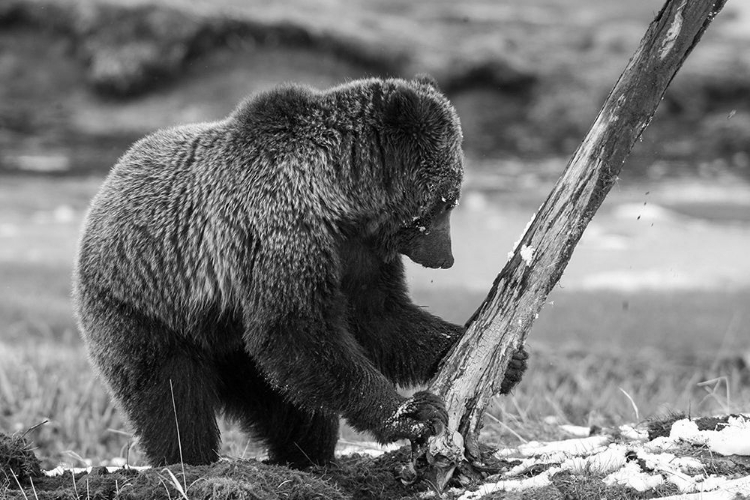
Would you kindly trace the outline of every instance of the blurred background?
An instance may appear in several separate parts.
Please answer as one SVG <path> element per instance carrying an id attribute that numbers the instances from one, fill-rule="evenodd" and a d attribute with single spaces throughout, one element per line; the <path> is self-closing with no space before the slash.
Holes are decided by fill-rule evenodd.
<path id="1" fill-rule="evenodd" d="M 47 465 L 108 462 L 120 456 L 139 463 L 128 429 L 89 366 L 70 311 L 70 276 L 80 224 L 90 200 L 110 168 L 134 140 L 158 128 L 226 117 L 244 96 L 291 80 L 322 88 L 366 76 L 411 77 L 420 72 L 431 72 L 457 108 L 465 133 L 466 181 L 453 226 L 456 263 L 451 270 L 408 269 L 415 302 L 452 321 L 464 322 L 484 298 L 509 251 L 554 184 L 662 4 L 659 0 L 531 0 L 524 2 L 493 0 L 274 1 L 266 0 L 4 0 L 0 5 L 0 432 L 20 432 L 48 418 L 48 423 L 29 434 Z M 561 281 L 550 296 L 528 339 L 532 365 L 514 395 L 495 401 L 486 424 L 486 440 L 507 444 L 554 435 L 554 423 L 606 426 L 639 421 L 677 410 L 694 415 L 750 411 L 750 17 L 750 2 L 730 0 L 674 80 L 652 122 L 621 172 L 620 179 L 584 234 Z M 222 423 L 227 454 L 252 457 L 261 451 L 227 423 Z M 344 441 L 367 439 L 344 428 Z"/>

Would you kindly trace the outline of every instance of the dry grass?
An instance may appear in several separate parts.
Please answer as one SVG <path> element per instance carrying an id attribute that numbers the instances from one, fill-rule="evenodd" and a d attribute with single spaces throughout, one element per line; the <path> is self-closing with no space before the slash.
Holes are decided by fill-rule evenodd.
<path id="1" fill-rule="evenodd" d="M 79 348 L 52 343 L 43 343 L 22 347 L 0 344 L 0 429 L 6 432 L 18 432 L 49 418 L 48 423 L 33 431 L 28 437 L 36 444 L 38 456 L 45 459 L 44 465 L 49 468 L 61 462 L 76 466 L 83 465 L 77 457 L 93 458 L 99 461 L 122 455 L 127 440 L 107 429 L 123 429 L 124 425 L 103 387 L 95 380 L 83 350 Z"/>
<path id="2" fill-rule="evenodd" d="M 749 374 L 731 366 L 711 368 L 710 364 L 689 366 L 675 364 L 652 352 L 639 356 L 595 353 L 559 348 L 554 351 L 537 347 L 532 353 L 532 364 L 521 386 L 509 397 L 498 398 L 490 409 L 483 437 L 488 442 L 512 445 L 524 440 L 563 438 L 555 423 L 608 426 L 637 421 L 631 402 L 619 389 L 624 389 L 633 399 L 642 417 L 652 417 L 673 410 L 700 415 L 746 410 L 750 407 L 750 388 L 740 380 Z M 0 430 L 7 432 L 21 431 L 47 418 L 50 422 L 29 433 L 46 468 L 62 463 L 79 467 L 81 456 L 97 465 L 117 457 L 128 457 L 131 464 L 142 463 L 137 447 L 130 449 L 132 442 L 127 426 L 100 383 L 93 376 L 81 346 L 46 342 L 36 345 L 18 346 L 0 345 Z M 236 429 L 224 423 L 224 453 L 236 457 L 255 457 L 261 451 Z M 696 383 L 721 376 L 732 399 L 727 399 L 725 390 L 710 392 Z M 347 440 L 368 438 L 343 429 Z"/>
<path id="3" fill-rule="evenodd" d="M 489 413 L 494 417 L 486 421 L 487 439 L 499 438 L 503 444 L 515 444 L 521 439 L 560 439 L 560 431 L 555 424 L 566 423 L 588 426 L 609 427 L 627 423 L 637 423 L 675 411 L 682 411 L 695 416 L 747 411 L 750 406 L 750 389 L 747 384 L 750 371 L 730 363 L 713 366 L 710 361 L 688 365 L 671 361 L 658 352 L 652 351 L 640 354 L 586 352 L 558 347 L 553 350 L 547 348 L 533 350 L 533 361 L 528 373 L 515 393 L 507 398 L 497 398 Z M 722 380 L 719 390 L 699 385 L 704 381 L 718 378 Z"/>

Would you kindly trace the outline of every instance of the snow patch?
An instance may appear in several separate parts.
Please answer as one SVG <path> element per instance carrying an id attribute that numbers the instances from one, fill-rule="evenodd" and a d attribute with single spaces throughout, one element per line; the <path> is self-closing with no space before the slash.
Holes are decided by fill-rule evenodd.
<path id="1" fill-rule="evenodd" d="M 623 438 L 633 441 L 644 441 L 648 440 L 648 430 L 640 430 L 631 425 L 624 424 L 624 425 L 619 426 L 618 430 Z"/>
<path id="2" fill-rule="evenodd" d="M 642 472 L 639 466 L 636 462 L 628 462 L 623 467 L 604 478 L 603 482 L 609 486 L 620 485 L 633 488 L 640 492 L 643 492 L 661 485 L 665 482 L 661 475 L 651 475 L 645 472 Z"/>
<path id="3" fill-rule="evenodd" d="M 737 498 L 746 498 L 750 493 L 750 476 L 746 476 L 738 479 L 728 480 L 713 476 L 708 478 L 702 483 L 702 487 L 696 493 L 690 494 L 686 494 L 663 497 L 659 500 L 734 500 Z"/>
<path id="4" fill-rule="evenodd" d="M 533 260 L 534 256 L 534 248 L 526 245 L 522 245 L 520 252 L 521 257 L 526 265 L 530 266 Z"/>
<path id="5" fill-rule="evenodd" d="M 43 471 L 44 475 L 50 477 L 60 476 L 69 470 L 74 475 L 85 472 L 86 473 L 91 473 L 93 466 L 77 468 L 69 468 L 61 466 L 54 467 L 54 469 Z M 141 471 L 151 469 L 151 466 L 130 466 L 127 465 L 123 466 L 109 466 L 105 467 L 108 472 L 112 473 L 122 469 Z"/>
<path id="6" fill-rule="evenodd" d="M 685 443 L 705 447 L 713 452 L 721 454 L 750 455 L 750 416 L 728 417 L 726 424 L 719 424 L 718 430 L 700 431 L 695 422 L 685 419 L 674 423 L 669 437 L 659 437 L 647 443 L 647 432 L 638 430 L 631 426 L 620 426 L 619 433 L 547 443 L 531 442 L 516 448 L 498 451 L 495 456 L 499 458 L 521 458 L 520 462 L 500 476 L 501 480 L 484 486 L 478 491 L 465 494 L 460 498 L 473 499 L 495 491 L 515 491 L 549 484 L 552 476 L 561 470 L 584 476 L 591 473 L 606 475 L 603 482 L 608 485 L 625 485 L 642 492 L 651 490 L 668 482 L 673 483 L 684 495 L 699 494 L 696 498 L 732 498 L 735 493 L 750 495 L 750 477 L 732 480 L 707 474 L 704 464 L 697 458 L 684 455 Z M 547 470 L 531 478 L 515 479 L 521 475 L 528 475 L 541 466 L 548 466 Z M 585 427 L 563 426 L 567 432 L 582 434 L 589 431 Z M 611 443 L 614 434 L 628 442 Z"/>
<path id="7" fill-rule="evenodd" d="M 504 480 L 493 483 L 484 484 L 474 491 L 464 493 L 458 500 L 475 500 L 492 493 L 499 491 L 521 491 L 533 488 L 540 488 L 551 484 L 550 477 L 561 470 L 558 466 L 557 468 L 552 468 L 536 476 L 519 480 Z"/>
<path id="8" fill-rule="evenodd" d="M 586 437 L 590 436 L 591 432 L 591 428 L 587 426 L 579 426 L 564 424 L 559 426 L 562 430 L 574 436 L 579 437 Z"/>
<path id="9" fill-rule="evenodd" d="M 743 455 L 750 456 L 750 420 L 742 417 L 729 417 L 727 424 L 719 430 L 699 430 L 695 422 L 687 419 L 679 420 L 672 425 L 669 439 L 682 441 L 694 445 L 707 446 L 711 451 L 725 456 L 730 455 Z"/>
<path id="10" fill-rule="evenodd" d="M 586 438 L 574 439 L 548 443 L 541 443 L 536 441 L 532 441 L 515 448 L 500 450 L 494 454 L 498 458 L 504 458 L 516 456 L 520 456 L 529 457 L 543 455 L 550 457 L 555 455 L 572 456 L 591 454 L 592 452 L 609 444 L 611 437 L 603 435 L 599 435 Z"/>
<path id="11" fill-rule="evenodd" d="M 376 442 L 369 442 L 365 441 L 361 442 L 351 442 L 340 440 L 336 452 L 336 456 L 343 456 L 355 454 L 364 454 L 373 457 L 378 457 L 388 452 L 395 451 L 399 449 L 404 443 L 393 443 L 385 445 L 381 445 Z"/>
<path id="12" fill-rule="evenodd" d="M 626 464 L 626 455 L 627 449 L 624 445 L 618 444 L 612 444 L 606 449 L 593 455 L 585 457 L 573 457 L 564 461 L 561 466 L 562 470 L 569 471 L 575 474 L 586 474 L 590 473 L 601 474 L 606 474 L 621 468 Z"/>
<path id="13" fill-rule="evenodd" d="M 513 243 L 512 247 L 512 251 L 509 252 L 507 256 L 507 260 L 510 260 L 513 256 L 515 252 L 518 248 L 523 238 L 534 221 L 536 217 L 537 213 L 533 213 L 520 235 L 518 239 Z M 532 255 L 533 257 L 533 248 L 531 248 Z M 524 258 L 525 263 L 527 258 Z M 527 261 L 527 266 L 529 263 Z"/>

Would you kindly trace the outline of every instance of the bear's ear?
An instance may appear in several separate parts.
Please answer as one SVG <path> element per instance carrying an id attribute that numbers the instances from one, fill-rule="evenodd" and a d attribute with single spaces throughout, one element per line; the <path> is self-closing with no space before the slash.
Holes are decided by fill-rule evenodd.
<path id="1" fill-rule="evenodd" d="M 392 130 L 416 138 L 416 136 L 435 135 L 441 122 L 441 113 L 435 102 L 427 97 L 419 95 L 413 88 L 403 87 L 398 89 L 388 98 L 384 115 L 386 125 Z"/>
<path id="2" fill-rule="evenodd" d="M 413 78 L 416 83 L 428 86 L 441 93 L 437 80 L 432 76 L 426 73 L 420 73 Z"/>

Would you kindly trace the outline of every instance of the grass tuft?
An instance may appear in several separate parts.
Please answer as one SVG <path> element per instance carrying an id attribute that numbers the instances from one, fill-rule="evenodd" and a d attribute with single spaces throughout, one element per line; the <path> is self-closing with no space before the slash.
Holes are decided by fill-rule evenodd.
<path id="1" fill-rule="evenodd" d="M 3 474 L 0 478 L 7 484 L 11 477 L 18 483 L 24 482 L 34 477 L 38 477 L 42 474 L 40 462 L 35 455 L 31 445 L 22 434 L 16 434 L 9 436 L 0 434 L 0 474 Z"/>

